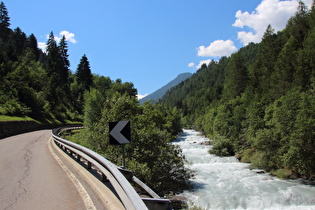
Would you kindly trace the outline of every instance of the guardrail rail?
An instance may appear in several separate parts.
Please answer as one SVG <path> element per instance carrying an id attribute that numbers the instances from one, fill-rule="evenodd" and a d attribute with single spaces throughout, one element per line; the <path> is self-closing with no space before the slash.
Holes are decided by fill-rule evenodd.
<path id="1" fill-rule="evenodd" d="M 54 129 L 52 132 L 52 136 L 56 144 L 63 150 L 74 156 L 79 161 L 82 159 L 87 162 L 87 170 L 91 169 L 93 165 L 101 172 L 102 176 L 102 181 L 108 180 L 114 189 L 120 200 L 124 206 L 128 210 L 135 209 L 139 210 L 146 209 L 154 210 L 157 209 L 162 210 L 167 209 L 171 209 L 169 199 L 160 198 L 157 194 L 144 183 L 132 174 L 132 172 L 126 169 L 124 169 L 112 163 L 104 157 L 91 150 L 87 148 L 67 140 L 60 137 L 60 133 L 67 130 L 82 129 L 85 127 L 79 126 L 73 126 L 69 127 L 65 127 Z M 128 180 L 131 180 L 144 190 L 150 197 L 140 197 L 140 196 Z"/>

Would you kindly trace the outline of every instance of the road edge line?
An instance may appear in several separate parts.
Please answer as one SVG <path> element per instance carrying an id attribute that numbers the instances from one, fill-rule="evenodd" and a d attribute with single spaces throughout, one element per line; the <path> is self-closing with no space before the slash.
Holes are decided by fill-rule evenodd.
<path id="1" fill-rule="evenodd" d="M 75 161 L 62 151 L 57 145 L 53 143 L 53 139 L 51 137 L 50 142 L 56 151 L 67 160 L 80 174 L 84 179 L 90 186 L 98 196 L 101 201 L 102 201 L 103 205 L 109 209 L 125 209 L 125 208 L 119 199 L 115 196 L 113 192 L 98 179 L 88 171 L 82 166 Z"/>
<path id="2" fill-rule="evenodd" d="M 56 154 L 53 150 L 52 145 L 51 147 L 52 139 L 50 138 L 48 146 L 51 153 L 55 159 L 61 167 L 65 172 L 72 182 L 76 188 L 80 195 L 85 205 L 86 209 L 96 210 L 96 208 L 91 198 L 86 190 L 79 180 L 76 177 L 68 168 Z"/>

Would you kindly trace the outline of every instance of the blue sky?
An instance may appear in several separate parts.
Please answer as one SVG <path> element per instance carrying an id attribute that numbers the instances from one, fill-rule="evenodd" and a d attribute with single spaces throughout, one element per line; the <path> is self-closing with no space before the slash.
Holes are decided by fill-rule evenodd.
<path id="1" fill-rule="evenodd" d="M 82 56 L 86 54 L 90 62 L 92 72 L 99 75 L 108 76 L 113 80 L 120 78 L 124 82 L 132 82 L 140 95 L 149 94 L 166 84 L 181 73 L 188 72 L 195 73 L 202 62 L 208 62 L 212 59 L 217 60 L 224 55 L 229 55 L 250 42 L 259 42 L 268 24 L 272 25 L 276 30 L 282 30 L 290 16 L 294 15 L 298 4 L 298 0 L 222 0 L 218 1 L 204 0 L 93 0 L 89 1 L 75 0 L 2 0 L 8 8 L 12 30 L 19 26 L 28 36 L 32 33 L 36 36 L 40 47 L 44 47 L 47 40 L 47 36 L 52 30 L 57 40 L 64 34 L 67 38 L 69 49 L 69 58 L 71 65 L 70 70 L 75 71 Z M 306 4 L 310 6 L 313 0 L 304 0 Z"/>

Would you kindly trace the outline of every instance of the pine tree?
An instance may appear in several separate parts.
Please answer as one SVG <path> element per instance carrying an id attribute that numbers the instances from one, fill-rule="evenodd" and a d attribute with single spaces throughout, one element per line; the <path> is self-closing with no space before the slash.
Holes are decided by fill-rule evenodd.
<path id="1" fill-rule="evenodd" d="M 300 43 L 299 47 L 302 47 L 302 43 L 304 39 L 307 35 L 310 28 L 310 23 L 308 19 L 309 13 L 305 4 L 301 1 L 299 1 L 298 11 L 296 12 L 295 16 L 291 17 L 288 22 L 287 26 L 287 30 L 289 34 L 289 38 L 290 36 L 294 36 L 298 43 Z"/>
<path id="2" fill-rule="evenodd" d="M 0 29 L 1 33 L 0 34 L 0 38 L 3 38 L 5 40 L 7 39 L 10 32 L 9 25 L 10 27 L 10 17 L 8 16 L 8 12 L 6 7 L 4 3 L 1 0 L 0 7 Z"/>
<path id="3" fill-rule="evenodd" d="M 58 85 L 61 89 L 66 90 L 66 86 L 68 82 L 69 78 L 69 69 L 70 63 L 68 59 L 67 48 L 67 44 L 64 36 L 60 41 L 59 45 L 58 47 L 52 31 L 49 36 L 49 38 L 47 42 L 47 49 L 46 68 L 47 72 L 50 77 L 55 80 L 54 83 L 58 83 Z"/>
<path id="4" fill-rule="evenodd" d="M 271 89 L 271 82 L 270 78 L 274 69 L 275 64 L 281 51 L 283 43 L 277 38 L 277 34 L 275 34 L 274 29 L 269 24 L 259 46 L 259 50 L 257 58 L 253 65 L 250 68 L 249 74 L 250 74 L 252 84 L 255 89 L 255 91 L 261 93 Z M 268 94 L 265 94 L 267 100 L 269 98 Z"/>
<path id="5" fill-rule="evenodd" d="M 57 47 L 57 43 L 56 43 L 54 35 L 52 31 L 51 32 L 49 35 L 49 37 L 47 41 L 47 49 L 46 49 L 48 54 L 52 52 L 51 51 Z"/>
<path id="6" fill-rule="evenodd" d="M 77 68 L 76 74 L 76 78 L 79 84 L 82 84 L 85 90 L 88 90 L 90 87 L 92 83 L 92 76 L 90 68 L 90 64 L 88 60 L 88 59 L 85 54 L 84 54 L 81 59 L 79 64 Z"/>
<path id="7" fill-rule="evenodd" d="M 228 65 L 227 70 L 224 87 L 223 91 L 223 95 L 222 97 L 226 99 L 232 99 L 239 95 L 244 91 L 247 84 L 248 79 L 247 70 L 246 66 L 244 65 L 244 61 L 240 54 L 238 53 L 237 53 L 232 55 L 230 61 Z"/>
<path id="8" fill-rule="evenodd" d="M 297 58 L 297 52 L 298 44 L 296 40 L 292 35 L 284 46 L 275 65 L 275 68 L 273 73 L 272 71 L 271 82 L 271 94 L 274 99 L 276 99 L 283 95 L 292 87 L 292 83 L 294 79 L 294 75 L 296 70 Z"/>
<path id="9" fill-rule="evenodd" d="M 58 48 L 59 50 L 59 54 L 61 61 L 59 72 L 61 81 L 63 85 L 63 90 L 64 88 L 67 92 L 69 87 L 68 85 L 69 77 L 70 69 L 69 71 L 70 63 L 68 57 L 69 57 L 68 52 L 68 48 L 65 36 L 63 36 L 60 41 L 59 44 Z"/>
<path id="10" fill-rule="evenodd" d="M 68 99 L 70 94 L 69 79 L 69 68 L 68 70 L 69 63 L 67 59 L 68 55 L 67 54 L 67 48 L 64 39 L 61 39 L 60 46 L 57 46 L 53 32 L 51 32 L 48 39 L 47 44 L 47 54 L 46 58 L 45 67 L 48 77 L 49 77 L 47 94 L 48 100 L 51 104 L 51 108 L 53 112 L 57 115 L 62 113 L 66 111 L 66 107 L 68 106 L 70 101 Z"/>
<path id="11" fill-rule="evenodd" d="M 32 34 L 28 37 L 27 42 L 27 47 L 31 49 L 36 58 L 36 60 L 39 60 L 39 52 L 40 54 L 38 47 L 37 40 L 34 34 Z"/>
<path id="12" fill-rule="evenodd" d="M 60 56 L 58 47 L 57 46 L 53 32 L 51 32 L 48 39 L 47 44 L 46 54 L 47 54 L 45 66 L 45 68 L 49 77 L 53 80 L 56 80 L 53 82 L 57 85 L 60 85 L 61 82 L 58 73 L 61 70 L 59 70 L 62 66 L 61 56 Z"/>
<path id="13" fill-rule="evenodd" d="M 23 52 L 26 48 L 27 44 L 27 38 L 25 33 L 18 27 L 17 27 L 12 34 L 12 38 L 11 38 L 14 44 L 15 54 L 16 57 L 19 57 Z"/>

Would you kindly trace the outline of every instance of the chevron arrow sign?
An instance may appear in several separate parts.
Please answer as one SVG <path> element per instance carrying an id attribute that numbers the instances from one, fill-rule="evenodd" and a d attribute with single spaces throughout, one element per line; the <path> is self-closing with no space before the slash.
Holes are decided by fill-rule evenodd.
<path id="1" fill-rule="evenodd" d="M 109 122 L 109 141 L 111 145 L 114 145 L 127 144 L 131 142 L 130 126 L 130 122 L 129 120 L 127 121 L 121 121 L 113 122 Z"/>

